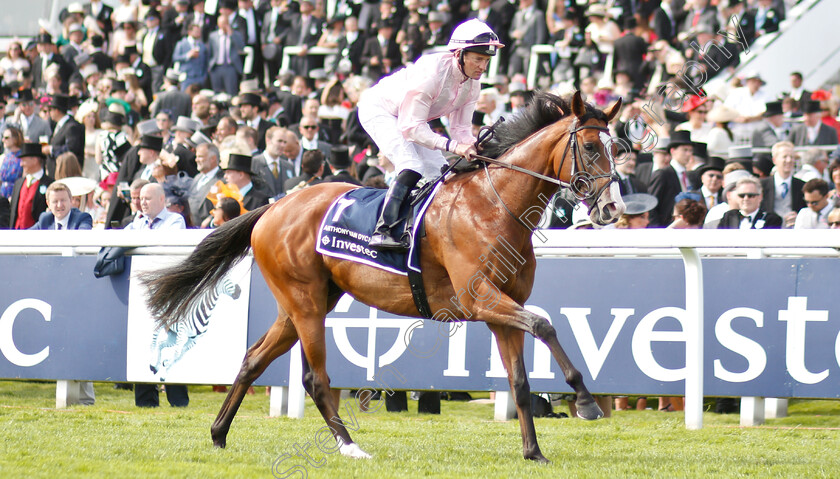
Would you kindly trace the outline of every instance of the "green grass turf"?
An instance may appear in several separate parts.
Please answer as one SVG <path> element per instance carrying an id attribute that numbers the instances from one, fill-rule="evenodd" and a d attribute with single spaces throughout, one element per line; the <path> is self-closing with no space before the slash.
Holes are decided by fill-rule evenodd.
<path id="1" fill-rule="evenodd" d="M 312 446 L 312 459 L 323 462 L 321 466 L 305 465 L 308 477 L 349 478 L 442 477 L 654 477 L 840 477 L 840 401 L 791 401 L 789 417 L 770 421 L 762 428 L 738 428 L 738 415 L 704 414 L 705 429 L 686 431 L 682 414 L 653 411 L 615 411 L 612 418 L 591 422 L 575 419 L 537 418 L 536 425 L 541 448 L 552 464 L 536 464 L 522 459 L 520 433 L 517 421 L 493 422 L 493 405 L 443 401 L 441 416 L 417 415 L 415 401 L 409 401 L 409 413 L 361 413 L 351 399 L 359 429 L 351 435 L 374 459 L 354 460 L 335 454 L 325 455 Z M 269 399 L 259 387 L 256 395 L 246 397 L 230 432 L 226 450 L 213 448 L 208 430 L 225 396 L 206 387 L 190 387 L 191 405 L 187 408 L 138 409 L 133 404 L 133 392 L 113 389 L 110 383 L 96 383 L 97 402 L 93 407 L 77 406 L 62 410 L 54 409 L 55 383 L 3 381 L 0 386 L 0 478 L 57 477 L 164 477 L 235 478 L 272 477 L 272 463 L 284 454 L 295 454 L 294 445 L 313 441 L 324 424 L 310 400 L 303 420 L 267 417 Z M 279 473 L 305 461 L 299 458 L 285 461 Z"/>

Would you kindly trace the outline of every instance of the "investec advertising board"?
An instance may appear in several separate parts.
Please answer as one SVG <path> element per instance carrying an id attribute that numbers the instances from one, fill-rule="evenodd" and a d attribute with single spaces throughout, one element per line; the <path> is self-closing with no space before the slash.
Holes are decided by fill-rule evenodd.
<path id="1" fill-rule="evenodd" d="M 840 398 L 840 305 L 835 288 L 840 282 L 840 259 L 704 259 L 705 394 L 712 395 Z M 603 393 L 652 394 L 682 394 L 685 376 L 685 300 L 683 262 L 670 259 L 541 259 L 538 264 L 534 290 L 525 307 L 553 322 L 561 343 L 593 391 Z M 93 258 L 1 257 L 0 266 L 16 279 L 0 290 L 0 377 L 14 378 L 121 380 L 126 379 L 126 353 L 139 343 L 148 344 L 150 338 L 132 336 L 126 320 L 143 301 L 129 301 L 129 275 L 96 281 L 92 274 Z M 398 317 L 378 311 L 345 296 L 327 319 L 328 368 L 333 386 L 355 388 L 378 384 L 396 389 L 507 390 L 509 385 L 492 336 L 484 324 L 467 322 L 443 323 Z M 252 268 L 248 295 L 247 336 L 199 334 L 191 339 L 195 350 L 240 351 L 257 340 L 277 317 L 276 304 L 257 269 Z M 570 391 L 546 347 L 526 335 L 525 360 L 533 391 Z M 238 364 L 215 376 L 189 357 L 193 349 L 183 352 L 182 367 L 196 368 L 193 376 L 214 383 L 229 383 Z M 288 354 L 271 365 L 257 384 L 286 385 L 290 379 Z M 232 289 L 220 293 L 218 301 L 227 308 L 239 303 Z M 210 317 L 210 324 L 236 320 L 230 314 Z M 171 368 L 180 380 L 191 377 L 190 370 Z M 155 359 L 173 354 L 164 344 Z"/>

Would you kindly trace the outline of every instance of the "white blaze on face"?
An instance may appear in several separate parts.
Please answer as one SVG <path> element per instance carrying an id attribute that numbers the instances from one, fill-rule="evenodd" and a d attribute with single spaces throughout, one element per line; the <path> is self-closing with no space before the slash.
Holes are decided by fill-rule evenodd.
<path id="1" fill-rule="evenodd" d="M 603 132 L 599 132 L 599 137 L 603 146 L 603 150 L 607 156 L 610 163 L 610 169 L 614 163 L 614 159 L 612 153 L 612 147 L 611 149 L 612 140 L 611 136 L 607 132 L 601 131 Z"/>

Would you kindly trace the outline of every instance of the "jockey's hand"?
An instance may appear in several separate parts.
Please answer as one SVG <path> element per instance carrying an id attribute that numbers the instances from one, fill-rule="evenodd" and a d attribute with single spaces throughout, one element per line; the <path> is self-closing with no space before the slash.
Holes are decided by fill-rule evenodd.
<path id="1" fill-rule="evenodd" d="M 472 145 L 459 143 L 455 148 L 454 153 L 459 156 L 463 157 L 469 161 L 473 159 L 473 156 L 477 154 L 476 148 Z"/>

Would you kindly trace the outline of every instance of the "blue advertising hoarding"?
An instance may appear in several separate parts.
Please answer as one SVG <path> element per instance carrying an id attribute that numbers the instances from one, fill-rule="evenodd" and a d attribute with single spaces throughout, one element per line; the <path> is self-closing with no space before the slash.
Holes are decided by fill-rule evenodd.
<path id="1" fill-rule="evenodd" d="M 705 394 L 711 395 L 840 398 L 840 338 L 840 308 L 831 290 L 840 282 L 840 259 L 817 258 L 809 259 L 704 259 L 704 348 Z M 685 375 L 685 293 L 682 261 L 673 259 L 595 259 L 539 258 L 533 292 L 525 307 L 549 319 L 556 329 L 559 340 L 592 391 L 602 393 L 682 395 Z M 129 276 L 97 280 L 92 276 L 93 258 L 0 257 L 3 270 L 14 273 L 15 280 L 0 291 L 0 378 L 124 380 L 126 376 L 126 351 L 129 340 L 126 325 L 129 308 L 142 307 L 128 303 Z M 394 389 L 507 390 L 509 385 L 492 336 L 484 324 L 468 322 L 445 323 L 398 317 L 376 310 L 345 296 L 327 318 L 328 369 L 334 387 L 387 386 Z M 251 270 L 246 345 L 253 344 L 277 318 L 277 307 L 257 268 Z M 546 347 L 526 335 L 525 363 L 534 391 L 570 391 Z M 285 386 L 289 380 L 289 354 L 275 361 L 256 384 Z M 233 378 L 228 374 L 214 382 L 229 383 Z"/>

